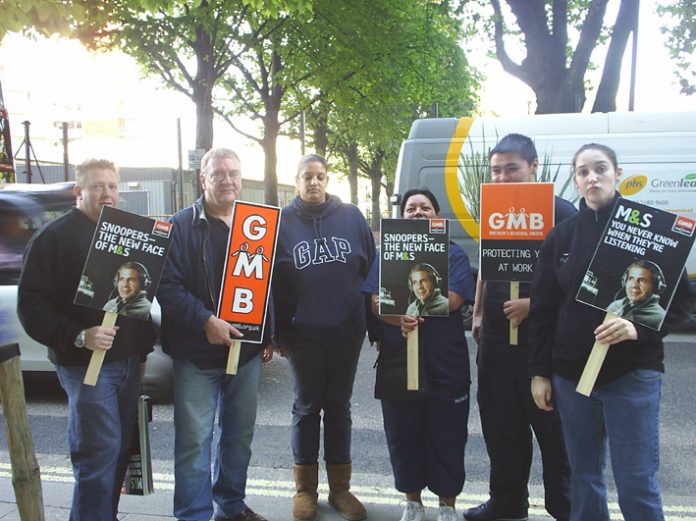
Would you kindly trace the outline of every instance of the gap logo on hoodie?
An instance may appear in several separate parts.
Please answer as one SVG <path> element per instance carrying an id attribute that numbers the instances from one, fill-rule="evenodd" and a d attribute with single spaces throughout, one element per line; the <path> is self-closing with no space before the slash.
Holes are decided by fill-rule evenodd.
<path id="1" fill-rule="evenodd" d="M 349 241 L 343 238 L 331 236 L 328 240 L 324 237 L 314 239 L 312 244 L 308 241 L 299 241 L 293 248 L 293 252 L 294 262 L 296 269 L 300 270 L 312 265 L 334 262 L 339 262 L 346 263 L 346 256 L 351 253 L 351 246 Z"/>

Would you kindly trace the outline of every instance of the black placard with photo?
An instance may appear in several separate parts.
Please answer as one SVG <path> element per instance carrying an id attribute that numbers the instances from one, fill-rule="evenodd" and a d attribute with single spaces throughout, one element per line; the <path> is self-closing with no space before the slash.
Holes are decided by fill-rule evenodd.
<path id="1" fill-rule="evenodd" d="M 665 312 L 672 299 L 694 241 L 696 226 L 695 220 L 621 198 L 616 203 L 576 297 L 579 301 L 618 315 L 650 328 L 659 330 L 664 319 Z"/>
<path id="2" fill-rule="evenodd" d="M 380 315 L 394 315 L 445 316 L 449 315 L 448 301 L 449 255 L 449 222 L 445 219 L 381 219 L 380 256 Z"/>
<path id="3" fill-rule="evenodd" d="M 159 282 L 170 243 L 172 225 L 167 222 L 152 219 L 104 205 L 101 212 L 75 297 L 74 303 L 134 318 L 145 320 L 149 317 L 150 310 Z"/>

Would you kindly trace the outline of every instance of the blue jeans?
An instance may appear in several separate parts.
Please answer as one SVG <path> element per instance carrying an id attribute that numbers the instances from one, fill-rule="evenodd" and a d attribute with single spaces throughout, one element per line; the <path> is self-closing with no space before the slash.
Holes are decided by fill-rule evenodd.
<path id="1" fill-rule="evenodd" d="M 555 398 L 560 413 L 571 470 L 571 521 L 609 521 L 604 473 L 608 443 L 620 509 L 626 521 L 660 521 L 664 519 L 659 485 L 656 476 L 659 466 L 659 408 L 661 395 L 662 375 L 659 371 L 640 369 L 631 372 L 612 382 L 595 388 L 588 398 L 575 391 L 576 383 L 558 376 L 553 377 Z"/>
<path id="2" fill-rule="evenodd" d="M 137 357 L 104 363 L 95 387 L 82 384 L 87 367 L 55 366 L 62 387 L 68 396 L 68 442 L 75 481 L 69 521 L 113 521 L 117 519 L 118 504 L 128 460 L 128 453 L 137 413 L 137 403 L 140 392 L 140 363 Z"/>
<path id="3" fill-rule="evenodd" d="M 174 411 L 175 433 L 175 471 L 174 516 L 181 521 L 208 521 L 213 514 L 213 500 L 218 505 L 214 515 L 231 518 L 246 508 L 244 501 L 248 467 L 251 455 L 251 446 L 256 416 L 258 388 L 262 358 L 258 355 L 238 369 L 238 375 L 226 375 L 225 368 L 201 369 L 188 360 L 174 360 L 174 372 L 175 402 Z M 214 471 L 211 484 L 211 448 L 216 411 L 219 415 L 215 439 L 215 452 Z"/>

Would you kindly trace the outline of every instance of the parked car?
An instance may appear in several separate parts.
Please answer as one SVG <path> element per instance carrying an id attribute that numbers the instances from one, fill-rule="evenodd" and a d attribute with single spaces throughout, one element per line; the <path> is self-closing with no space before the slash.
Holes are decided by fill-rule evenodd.
<path id="1" fill-rule="evenodd" d="M 22 371 L 26 373 L 33 372 L 54 372 L 54 365 L 48 360 L 46 349 L 28 336 L 21 325 L 16 313 L 17 285 L 22 264 L 22 255 L 26 244 L 36 230 L 68 210 L 75 204 L 74 183 L 55 183 L 53 184 L 16 184 L 0 185 L 0 318 L 3 322 L 0 326 L 0 338 L 2 343 L 18 343 L 20 347 Z M 148 356 L 143 379 L 143 391 L 157 401 L 169 399 L 172 392 L 173 373 L 171 359 L 162 352 L 161 345 L 158 340 L 152 353 Z M 159 331 L 160 322 L 160 309 L 156 299 L 150 312 Z"/>

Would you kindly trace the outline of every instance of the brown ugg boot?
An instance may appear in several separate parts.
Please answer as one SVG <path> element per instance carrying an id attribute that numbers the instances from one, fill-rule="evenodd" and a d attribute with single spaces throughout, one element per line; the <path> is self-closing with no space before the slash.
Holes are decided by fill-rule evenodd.
<path id="1" fill-rule="evenodd" d="M 329 504 L 337 510 L 346 519 L 350 521 L 359 521 L 364 520 L 367 516 L 366 510 L 359 500 L 350 492 L 350 483 L 352 468 L 352 464 L 327 464 L 326 467 L 330 490 L 328 498 Z"/>
<path id="2" fill-rule="evenodd" d="M 293 517 L 294 521 L 316 521 L 317 517 L 317 502 L 318 496 L 317 492 L 318 484 L 318 464 L 312 465 L 294 465 L 294 472 L 296 493 L 293 499 Z"/>

